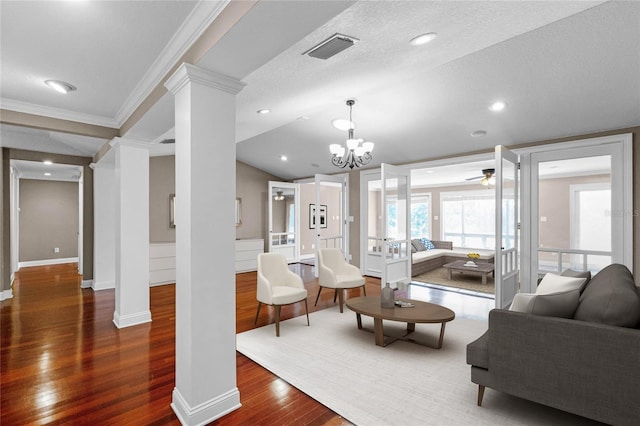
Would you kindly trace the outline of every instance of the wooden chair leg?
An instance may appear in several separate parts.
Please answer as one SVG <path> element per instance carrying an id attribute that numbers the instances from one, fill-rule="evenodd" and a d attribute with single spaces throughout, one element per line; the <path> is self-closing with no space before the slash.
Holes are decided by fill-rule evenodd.
<path id="1" fill-rule="evenodd" d="M 275 305 L 275 310 L 276 316 L 275 314 L 276 328 L 276 336 L 279 337 L 280 331 L 280 316 L 281 306 L 279 305 Z"/>
<path id="2" fill-rule="evenodd" d="M 362 287 L 364 295 L 365 297 L 366 295 L 366 285 L 363 285 Z"/>
<path id="3" fill-rule="evenodd" d="M 481 406 L 483 398 L 485 387 L 484 385 L 477 385 L 479 386 L 478 391 L 478 396 L 477 405 L 480 406 Z"/>
<path id="4" fill-rule="evenodd" d="M 338 289 L 335 289 L 334 293 L 334 297 L 333 301 L 335 304 L 337 297 L 338 293 Z"/>
<path id="5" fill-rule="evenodd" d="M 340 309 L 340 313 L 343 313 L 344 295 L 345 290 L 343 289 L 339 289 L 338 292 L 338 297 Z"/>
<path id="6" fill-rule="evenodd" d="M 315 302 L 314 306 L 317 306 L 317 301 L 318 303 L 319 298 L 322 288 L 323 287 L 319 287 L 319 288 Z"/>
<path id="7" fill-rule="evenodd" d="M 305 305 L 305 309 L 307 318 L 307 323 L 308 327 L 310 325 L 309 320 L 309 315 L 307 301 L 306 297 L 304 301 Z"/>
<path id="8" fill-rule="evenodd" d="M 254 323 L 254 325 L 257 324 L 258 316 L 259 318 L 259 313 L 261 308 L 261 304 L 263 303 L 259 302 L 256 315 Z"/>

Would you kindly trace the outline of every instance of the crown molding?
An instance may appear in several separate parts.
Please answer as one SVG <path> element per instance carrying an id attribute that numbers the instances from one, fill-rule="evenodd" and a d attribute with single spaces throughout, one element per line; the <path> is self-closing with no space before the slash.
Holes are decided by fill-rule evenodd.
<path id="1" fill-rule="evenodd" d="M 119 127 L 114 119 L 106 117 L 82 113 L 61 109 L 43 106 L 14 100 L 2 98 L 0 100 L 0 109 L 8 110 L 28 114 L 52 118 L 63 120 L 83 123 L 102 127 L 115 128 Z"/>
<path id="2" fill-rule="evenodd" d="M 230 2 L 230 0 L 224 1 L 200 1 L 195 7 L 170 41 L 124 103 L 116 115 L 115 120 L 120 128 L 142 103 L 162 81 L 180 59 L 207 29 Z"/>
<path id="3" fill-rule="evenodd" d="M 174 95 L 180 91 L 187 83 L 194 82 L 235 95 L 245 87 L 246 83 L 229 76 L 209 70 L 198 67 L 184 62 L 169 79 L 165 82 L 165 86 Z"/>

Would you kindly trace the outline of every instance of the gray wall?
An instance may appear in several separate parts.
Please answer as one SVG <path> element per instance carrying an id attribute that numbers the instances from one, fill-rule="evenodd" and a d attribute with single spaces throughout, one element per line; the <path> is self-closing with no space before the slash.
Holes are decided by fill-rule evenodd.
<path id="1" fill-rule="evenodd" d="M 268 220 L 268 205 L 267 201 L 268 193 L 268 181 L 283 181 L 279 177 L 269 174 L 242 162 L 236 162 L 236 196 L 242 199 L 242 222 L 241 226 L 236 227 L 236 238 L 264 238 L 266 243 L 268 228 L 267 224 Z"/>
<path id="2" fill-rule="evenodd" d="M 281 181 L 281 179 L 241 162 L 236 162 L 236 196 L 242 199 L 242 224 L 236 228 L 236 238 L 266 238 L 268 211 L 267 198 L 269 181 Z M 175 156 L 150 157 L 150 242 L 175 242 L 175 229 L 169 228 L 169 194 L 175 193 Z"/>
<path id="3" fill-rule="evenodd" d="M 48 181 L 42 180 L 21 179 L 19 187 L 19 198 L 20 202 L 19 211 L 19 262 L 78 257 L 79 199 L 79 187 L 77 182 Z M 58 248 L 59 252 L 55 253 L 53 248 Z"/>
<path id="4" fill-rule="evenodd" d="M 175 242 L 175 228 L 169 227 L 170 219 L 170 205 L 169 198 L 170 194 L 175 193 L 175 156 L 161 156 L 159 157 L 151 157 L 149 167 L 149 210 L 150 214 L 149 223 L 149 230 L 150 242 L 154 243 L 165 242 Z"/>
<path id="5" fill-rule="evenodd" d="M 10 171 L 9 164 L 12 159 L 18 160 L 37 161 L 51 160 L 55 163 L 62 164 L 78 165 L 83 167 L 83 177 L 84 181 L 83 190 L 83 280 L 91 280 L 93 276 L 93 235 L 94 231 L 93 206 L 93 171 L 89 166 L 93 159 L 85 157 L 37 152 L 10 148 L 2 148 L 4 165 L 2 169 L 3 181 L 2 202 L 4 213 L 3 218 L 3 233 L 5 237 L 2 241 L 3 247 L 3 255 L 5 259 L 5 269 L 2 278 L 2 290 L 10 289 L 10 230 L 9 197 Z"/>

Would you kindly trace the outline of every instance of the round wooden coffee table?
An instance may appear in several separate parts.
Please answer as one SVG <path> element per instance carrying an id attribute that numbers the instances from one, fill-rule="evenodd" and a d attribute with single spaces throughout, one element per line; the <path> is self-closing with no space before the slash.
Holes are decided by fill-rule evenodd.
<path id="1" fill-rule="evenodd" d="M 347 307 L 356 313 L 357 325 L 359 329 L 370 331 L 362 327 L 361 315 L 372 317 L 374 320 L 374 326 L 375 344 L 379 346 L 385 346 L 397 340 L 403 340 L 439 349 L 442 347 L 446 322 L 452 321 L 455 317 L 455 313 L 451 310 L 445 307 L 439 305 L 426 302 L 408 299 L 402 299 L 404 301 L 412 303 L 414 307 L 381 308 L 381 297 L 369 296 L 351 298 L 346 301 Z M 406 337 L 415 331 L 415 323 L 441 323 L 441 327 L 440 334 L 437 345 L 426 344 Z M 387 320 L 407 323 L 406 335 L 401 336 L 385 336 L 383 328 L 383 320 Z"/>

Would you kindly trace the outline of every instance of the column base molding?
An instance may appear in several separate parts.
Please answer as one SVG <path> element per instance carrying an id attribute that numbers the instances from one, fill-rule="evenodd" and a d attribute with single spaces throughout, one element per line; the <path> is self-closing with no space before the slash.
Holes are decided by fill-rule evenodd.
<path id="1" fill-rule="evenodd" d="M 182 425 L 193 426 L 205 425 L 241 407 L 239 390 L 235 388 L 206 402 L 202 403 L 195 407 L 190 407 L 182 396 L 177 388 L 173 389 L 171 407 L 178 418 Z"/>
<path id="2" fill-rule="evenodd" d="M 113 322 L 117 328 L 123 328 L 133 326 L 152 321 L 150 311 L 146 311 L 133 314 L 125 315 L 120 315 L 116 310 L 114 313 Z"/>
<path id="3" fill-rule="evenodd" d="M 111 280 L 113 281 L 94 281 L 91 286 L 91 288 L 95 291 L 103 290 L 108 289 L 114 289 L 115 287 L 115 280 Z"/>

